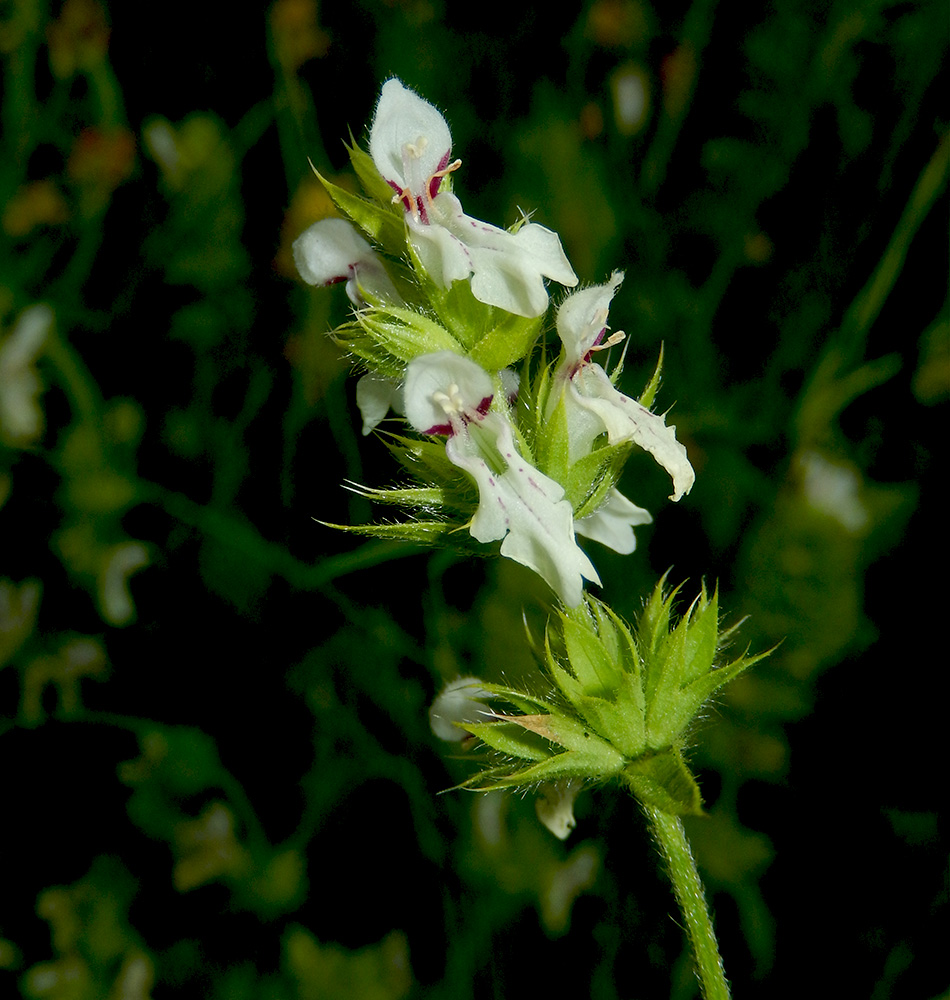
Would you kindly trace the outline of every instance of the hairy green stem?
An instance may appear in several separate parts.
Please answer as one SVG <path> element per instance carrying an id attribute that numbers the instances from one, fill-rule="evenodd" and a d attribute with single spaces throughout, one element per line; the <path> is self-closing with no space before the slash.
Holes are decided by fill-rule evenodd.
<path id="1" fill-rule="evenodd" d="M 684 917 L 697 968 L 697 973 L 705 1000 L 729 1000 L 730 994 L 702 884 L 680 818 L 659 809 L 643 805 L 652 830 L 665 858 L 676 898 Z"/>

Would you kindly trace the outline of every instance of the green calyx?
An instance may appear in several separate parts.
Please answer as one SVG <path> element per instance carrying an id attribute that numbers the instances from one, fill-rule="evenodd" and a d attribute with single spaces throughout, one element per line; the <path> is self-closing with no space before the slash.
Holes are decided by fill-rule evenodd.
<path id="1" fill-rule="evenodd" d="M 708 595 L 705 588 L 678 621 L 672 621 L 672 605 L 679 588 L 665 594 L 660 580 L 633 631 L 603 603 L 590 596 L 577 609 L 560 609 L 544 635 L 543 658 L 556 690 L 544 699 L 498 685 L 483 685 L 493 698 L 512 706 L 516 711 L 493 709 L 487 721 L 463 726 L 507 760 L 475 776 L 464 786 L 487 790 L 569 778 L 597 781 L 619 779 L 645 804 L 673 814 L 702 813 L 699 790 L 681 754 L 690 725 L 710 695 L 768 653 L 722 661 L 721 652 L 735 630 L 720 631 L 717 594 Z"/>
<path id="2" fill-rule="evenodd" d="M 361 360 L 369 370 L 388 377 L 401 377 L 409 360 L 419 355 L 448 349 L 469 356 L 488 371 L 499 371 L 526 357 L 540 334 L 543 317 L 525 318 L 480 302 L 473 296 L 469 281 L 454 281 L 447 290 L 432 280 L 409 241 L 403 208 L 367 153 L 353 142 L 347 148 L 352 165 L 366 196 L 350 192 L 314 171 L 341 216 L 356 224 L 385 258 L 388 271 L 407 308 L 371 299 L 371 306 L 333 332 L 339 346 Z"/>

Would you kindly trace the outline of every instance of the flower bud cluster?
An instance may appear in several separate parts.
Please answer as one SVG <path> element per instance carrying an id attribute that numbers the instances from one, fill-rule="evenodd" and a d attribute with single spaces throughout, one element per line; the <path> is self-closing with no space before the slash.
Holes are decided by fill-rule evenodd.
<path id="1" fill-rule="evenodd" d="M 418 436 L 390 435 L 389 448 L 415 481 L 412 486 L 384 489 L 357 487 L 366 497 L 410 511 L 410 520 L 347 528 L 369 535 L 440 544 L 458 543 L 460 527 L 478 544 L 501 542 L 500 553 L 538 572 L 568 608 L 582 606 L 584 580 L 600 583 L 595 567 L 576 541 L 580 535 L 627 554 L 635 549 L 634 527 L 651 522 L 650 514 L 615 489 L 624 463 L 635 444 L 648 452 L 671 474 L 674 501 L 690 491 L 694 476 L 684 448 L 662 416 L 649 411 L 659 380 L 659 368 L 639 401 L 626 396 L 615 387 L 620 365 L 610 375 L 595 359 L 599 351 L 620 341 L 622 333 L 606 336 L 609 305 L 624 276 L 615 271 L 606 283 L 577 291 L 565 298 L 555 314 L 561 354 L 553 363 L 531 364 L 549 304 L 546 279 L 572 289 L 578 281 L 555 232 L 524 218 L 507 231 L 466 215 L 451 183 L 462 161 L 452 158 L 451 130 L 438 110 L 394 78 L 384 84 L 369 132 L 369 151 L 349 146 L 351 162 L 367 193 L 361 197 L 320 178 L 342 216 L 314 223 L 294 244 L 294 258 L 303 281 L 318 286 L 343 283 L 355 312 L 333 334 L 366 370 L 356 390 L 365 434 L 377 427 L 391 409 L 403 415 Z"/>
<path id="2" fill-rule="evenodd" d="M 456 700 L 433 710 L 445 732 L 452 712 L 464 705 L 455 722 L 458 733 L 475 735 L 500 760 L 465 783 L 465 787 L 483 790 L 551 783 L 556 788 L 570 787 L 575 795 L 580 782 L 616 779 L 627 785 L 640 801 L 669 813 L 701 813 L 700 792 L 682 757 L 690 725 L 706 701 L 720 688 L 767 654 L 744 655 L 727 662 L 721 656 L 735 629 L 720 631 L 717 595 L 703 590 L 679 621 L 672 620 L 671 607 L 679 588 L 665 594 L 660 580 L 632 632 L 614 612 L 589 594 L 578 608 L 559 610 L 547 630 L 541 652 L 553 689 L 543 697 L 479 680 L 457 687 Z"/>

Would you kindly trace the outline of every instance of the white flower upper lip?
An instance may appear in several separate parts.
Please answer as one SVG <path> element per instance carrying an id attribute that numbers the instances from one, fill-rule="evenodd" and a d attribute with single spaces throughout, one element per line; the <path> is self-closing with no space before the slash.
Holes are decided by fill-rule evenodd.
<path id="1" fill-rule="evenodd" d="M 587 288 L 570 295 L 559 308 L 557 318 L 557 330 L 562 341 L 571 377 L 589 358 L 590 352 L 599 346 L 605 332 L 610 302 L 625 277 L 623 271 L 614 271 L 608 283 Z M 614 342 L 623 337 L 621 332 L 610 339 Z"/>
<path id="2" fill-rule="evenodd" d="M 395 77 L 383 84 L 370 133 L 369 150 L 378 170 L 402 199 L 407 210 L 416 218 L 426 215 L 426 203 L 431 202 L 437 193 L 443 176 L 450 168 L 452 142 L 449 127 L 437 109 L 407 88 Z"/>
<path id="3" fill-rule="evenodd" d="M 462 161 L 451 162 L 452 142 L 448 125 L 438 110 L 394 78 L 384 84 L 370 130 L 369 150 L 375 165 L 405 207 L 410 242 L 428 273 L 442 288 L 471 277 L 472 294 L 480 301 L 529 318 L 543 314 L 548 304 L 544 277 L 573 288 L 578 280 L 555 233 L 538 224 L 525 222 L 516 232 L 509 232 L 466 215 L 458 199 L 449 191 L 440 189 L 443 177 L 457 168 Z"/>
<path id="4" fill-rule="evenodd" d="M 297 238 L 293 245 L 293 256 L 300 276 L 310 285 L 328 285 L 345 281 L 347 294 L 355 306 L 365 305 L 362 291 L 397 303 L 402 301 L 380 259 L 368 242 L 359 235 L 352 224 L 343 219 L 327 218 L 314 223 Z"/>

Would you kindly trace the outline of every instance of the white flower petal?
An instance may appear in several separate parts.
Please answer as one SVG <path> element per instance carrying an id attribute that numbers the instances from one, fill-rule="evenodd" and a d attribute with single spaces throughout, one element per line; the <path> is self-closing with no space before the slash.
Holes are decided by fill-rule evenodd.
<path id="1" fill-rule="evenodd" d="M 465 738 L 467 732 L 456 723 L 480 722 L 492 717 L 492 712 L 484 705 L 484 700 L 491 697 L 490 693 L 484 690 L 479 679 L 474 677 L 460 677 L 448 684 L 435 699 L 429 711 L 430 728 L 438 738 L 448 741 L 459 742 Z"/>
<path id="2" fill-rule="evenodd" d="M 40 303 L 25 308 L 20 314 L 8 340 L 4 343 L 2 352 L 4 368 L 12 368 L 33 364 L 41 352 L 53 323 L 53 311 L 46 303 Z"/>
<path id="3" fill-rule="evenodd" d="M 474 361 L 449 350 L 417 356 L 408 364 L 404 392 L 405 415 L 412 426 L 422 433 L 446 433 L 454 420 L 461 425 L 469 414 L 473 416 L 486 411 L 494 393 L 491 377 Z"/>
<path id="4" fill-rule="evenodd" d="M 575 541 L 572 509 L 561 486 L 541 473 L 522 458 L 515 447 L 510 426 L 500 414 L 488 413 L 483 420 L 450 437 L 445 448 L 451 461 L 471 475 L 479 488 L 479 506 L 470 526 L 471 535 L 482 543 L 502 539 L 501 554 L 532 569 L 546 581 L 566 605 L 575 608 L 582 600 L 584 579 L 600 584 L 596 570 Z M 489 445 L 483 437 L 493 439 Z"/>
<path id="5" fill-rule="evenodd" d="M 402 301 L 380 259 L 369 243 L 359 235 L 354 226 L 344 219 L 330 218 L 315 222 L 296 239 L 292 248 L 295 263 L 302 279 L 309 284 L 325 286 L 345 281 L 347 294 L 355 306 L 364 305 L 363 290 L 376 298 L 384 298 L 396 302 Z"/>
<path id="6" fill-rule="evenodd" d="M 505 368 L 498 372 L 499 378 L 509 405 L 514 405 L 520 392 L 521 378 L 518 372 L 510 368 Z"/>
<path id="7" fill-rule="evenodd" d="M 540 316 L 547 308 L 548 297 L 543 278 L 548 277 L 570 287 L 577 283 L 577 278 L 566 257 L 557 234 L 535 223 L 526 223 L 516 232 L 512 233 L 466 215 L 457 197 L 449 192 L 441 192 L 428 207 L 427 222 L 408 217 L 413 246 L 429 274 L 443 287 L 471 276 L 472 294 L 480 301 L 526 317 Z"/>
<path id="8" fill-rule="evenodd" d="M 562 487 L 525 461 L 517 450 L 509 422 L 502 414 L 488 411 L 494 390 L 490 376 L 475 362 L 448 350 L 420 356 L 409 362 L 403 397 L 409 422 L 422 433 L 447 433 L 446 453 L 451 462 L 469 474 L 479 489 L 479 505 L 470 525 L 471 536 L 481 542 L 502 540 L 501 554 L 533 569 L 556 591 L 566 605 L 575 606 L 582 600 L 583 578 L 600 583 L 593 565 L 575 542 L 572 509 Z"/>
<path id="9" fill-rule="evenodd" d="M 392 78 L 383 85 L 370 130 L 369 145 L 370 154 L 381 175 L 401 193 L 407 188 L 416 199 L 422 197 L 433 176 L 448 164 L 452 143 L 450 131 L 443 117 L 436 108 L 404 85 L 397 78 Z"/>
<path id="10" fill-rule="evenodd" d="M 830 461 L 821 453 L 814 451 L 806 451 L 797 457 L 798 470 L 802 478 L 803 492 L 810 505 L 815 509 L 836 520 L 852 534 L 859 534 L 867 528 L 870 522 L 870 515 L 861 497 L 861 479 L 857 469 L 850 464 Z"/>
<path id="11" fill-rule="evenodd" d="M 649 512 L 633 503 L 616 489 L 611 489 L 606 501 L 593 513 L 574 522 L 576 534 L 596 541 L 621 554 L 629 554 L 636 550 L 636 542 L 633 527 L 651 523 L 653 519 Z"/>
<path id="12" fill-rule="evenodd" d="M 695 477 L 684 446 L 675 437 L 675 425 L 666 426 L 664 416 L 653 413 L 615 388 L 604 370 L 598 364 L 585 364 L 570 381 L 568 391 L 572 393 L 574 401 L 598 416 L 603 423 L 610 444 L 632 441 L 651 454 L 673 479 L 674 491 L 670 499 L 677 501 L 691 490 Z"/>
<path id="13" fill-rule="evenodd" d="M 18 447 L 29 446 L 43 433 L 44 415 L 38 399 L 43 387 L 35 366 L 37 360 L 43 349 L 54 319 L 52 308 L 42 303 L 28 307 L 22 311 L 9 335 L 0 340 L 0 440 Z"/>
<path id="14" fill-rule="evenodd" d="M 367 373 L 358 380 L 356 387 L 356 402 L 362 417 L 362 435 L 368 435 L 384 418 L 391 407 L 402 413 L 402 393 L 400 383 L 395 380 L 372 373 Z"/>
<path id="15" fill-rule="evenodd" d="M 480 301 L 526 317 L 540 316 L 548 306 L 544 277 L 571 287 L 578 280 L 565 256 L 558 235 L 540 225 L 527 223 L 513 234 L 465 215 L 458 199 L 448 191 L 439 191 L 444 175 L 458 166 L 460 161 L 450 164 L 452 134 L 438 110 L 394 78 L 383 86 L 370 131 L 369 151 L 379 172 L 402 197 L 412 245 L 423 266 L 435 282 L 446 289 L 455 281 L 471 278 L 472 294 Z"/>
<path id="16" fill-rule="evenodd" d="M 572 373 L 599 341 L 606 325 L 610 303 L 625 276 L 622 271 L 614 271 L 609 282 L 581 290 L 570 295 L 559 308 L 556 321 L 557 331 L 563 343 L 569 372 Z"/>
<path id="17" fill-rule="evenodd" d="M 542 794 L 536 801 L 536 812 L 540 821 L 560 840 L 565 840 L 577 825 L 572 809 L 577 796 L 584 786 L 582 781 L 571 779 L 563 781 L 542 784 L 541 789 Z"/>
<path id="18" fill-rule="evenodd" d="M 100 569 L 99 580 L 99 596 L 101 612 L 106 621 L 115 626 L 122 626 L 131 621 L 135 614 L 135 608 L 129 587 L 129 578 L 136 572 L 149 565 L 150 561 L 147 549 L 141 543 L 129 541 L 113 545 L 108 558 Z"/>
<path id="19" fill-rule="evenodd" d="M 474 268 L 473 256 L 468 246 L 448 228 L 442 225 L 426 224 L 407 213 L 406 217 L 412 246 L 425 270 L 435 283 L 444 288 L 449 288 L 454 281 L 467 279 L 471 275 Z M 445 198 L 445 194 L 438 197 Z"/>

